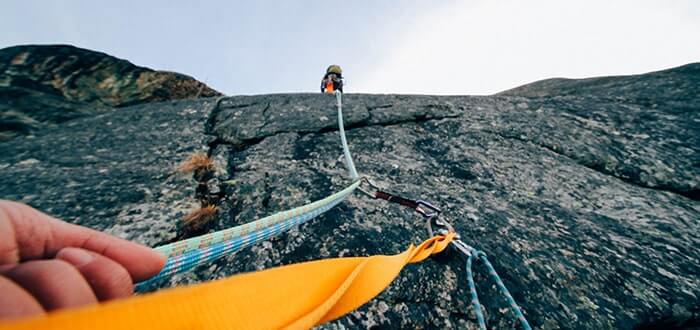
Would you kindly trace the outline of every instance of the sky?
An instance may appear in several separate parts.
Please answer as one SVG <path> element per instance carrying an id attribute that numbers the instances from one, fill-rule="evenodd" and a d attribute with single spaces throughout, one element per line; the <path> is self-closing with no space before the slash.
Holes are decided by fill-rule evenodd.
<path id="1" fill-rule="evenodd" d="M 700 61 L 700 0 L 562 0 L 378 1 L 195 1 L 5 0 L 0 7 L 0 48 L 23 44 L 68 44 L 99 51 L 128 60 L 137 65 L 187 74 L 228 95 L 319 91 L 320 78 L 329 64 L 338 64 L 343 68 L 347 92 L 458 95 L 487 95 L 541 79 L 560 77 L 574 78 L 643 73 Z"/>

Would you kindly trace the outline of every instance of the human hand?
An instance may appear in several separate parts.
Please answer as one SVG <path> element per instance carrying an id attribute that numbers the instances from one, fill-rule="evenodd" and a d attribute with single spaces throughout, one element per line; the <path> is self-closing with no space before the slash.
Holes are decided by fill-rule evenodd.
<path id="1" fill-rule="evenodd" d="M 0 319 L 36 315 L 57 309 L 82 306 L 106 300 L 127 297 L 133 294 L 133 283 L 144 280 L 156 274 L 164 266 L 165 257 L 150 248 L 90 229 L 61 221 L 21 203 L 0 200 Z"/>

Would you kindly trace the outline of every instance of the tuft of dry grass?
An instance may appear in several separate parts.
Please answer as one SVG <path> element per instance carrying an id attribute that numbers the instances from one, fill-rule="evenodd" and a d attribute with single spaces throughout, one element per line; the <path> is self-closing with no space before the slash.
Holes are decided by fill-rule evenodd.
<path id="1" fill-rule="evenodd" d="M 183 218 L 183 226 L 186 231 L 191 233 L 198 232 L 202 230 L 207 227 L 210 222 L 215 219 L 218 210 L 215 205 L 210 205 L 197 209 L 191 212 Z"/>
<path id="2" fill-rule="evenodd" d="M 206 155 L 206 153 L 200 151 L 192 154 L 184 161 L 178 166 L 178 172 L 184 173 L 188 173 L 203 170 L 209 172 L 214 170 L 214 163 L 212 158 Z"/>

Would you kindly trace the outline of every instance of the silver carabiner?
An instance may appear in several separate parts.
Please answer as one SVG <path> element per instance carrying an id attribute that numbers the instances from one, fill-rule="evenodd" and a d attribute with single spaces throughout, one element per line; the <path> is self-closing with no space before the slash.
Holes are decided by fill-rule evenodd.
<path id="1" fill-rule="evenodd" d="M 449 233 L 456 232 L 450 223 L 437 216 L 428 217 L 426 222 L 426 226 L 430 237 L 434 236 L 435 234 L 444 235 Z M 457 239 L 460 237 L 456 237 Z"/>
<path id="2" fill-rule="evenodd" d="M 427 218 L 426 225 L 430 237 L 432 237 L 436 234 L 441 235 L 445 235 L 449 233 L 453 233 L 457 234 L 451 243 L 456 249 L 467 257 L 471 256 L 474 248 L 467 244 L 462 241 L 460 235 L 456 232 L 454 228 L 448 221 L 437 216 Z"/>
<path id="3" fill-rule="evenodd" d="M 376 191 L 380 190 L 378 186 L 367 177 L 363 176 L 360 180 L 364 183 L 365 183 L 369 186 Z M 369 197 L 373 199 L 376 199 L 376 194 L 372 193 L 367 190 L 366 190 L 360 185 L 357 189 L 362 193 Z"/>
<path id="4" fill-rule="evenodd" d="M 437 216 L 440 215 L 441 211 L 438 207 L 435 206 L 430 203 L 423 200 L 415 200 L 418 205 L 418 207 L 414 210 L 420 214 L 427 218 L 432 218 Z"/>

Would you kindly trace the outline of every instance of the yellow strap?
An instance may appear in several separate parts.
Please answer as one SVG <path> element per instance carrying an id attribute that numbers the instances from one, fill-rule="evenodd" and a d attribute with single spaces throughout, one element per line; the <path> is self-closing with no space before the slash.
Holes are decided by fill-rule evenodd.
<path id="1" fill-rule="evenodd" d="M 0 323 L 0 329 L 154 329 L 234 329 L 307 328 L 336 319 L 362 305 L 384 290 L 406 264 L 420 262 L 432 254 L 442 251 L 453 238 L 454 234 L 432 237 L 416 247 L 412 245 L 403 253 L 395 255 L 328 259 L 289 265 L 258 272 L 239 275 L 216 281 L 164 290 L 154 293 L 77 309 L 54 312 L 45 316 Z"/>

